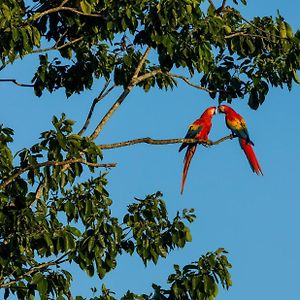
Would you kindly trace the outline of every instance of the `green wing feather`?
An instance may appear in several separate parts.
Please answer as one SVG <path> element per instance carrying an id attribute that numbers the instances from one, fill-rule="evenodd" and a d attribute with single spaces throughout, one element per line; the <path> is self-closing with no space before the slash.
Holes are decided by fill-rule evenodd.
<path id="1" fill-rule="evenodd" d="M 203 129 L 203 126 L 195 124 L 191 124 L 189 127 L 189 128 L 185 136 L 185 138 L 195 138 L 199 132 Z M 179 151 L 179 152 L 183 150 L 183 149 L 189 145 L 190 144 L 184 143 L 180 146 Z"/>

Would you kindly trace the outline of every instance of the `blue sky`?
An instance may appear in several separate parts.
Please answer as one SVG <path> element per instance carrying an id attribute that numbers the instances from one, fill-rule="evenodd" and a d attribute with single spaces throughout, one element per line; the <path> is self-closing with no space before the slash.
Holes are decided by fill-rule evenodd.
<path id="1" fill-rule="evenodd" d="M 255 144 L 255 150 L 265 176 L 256 176 L 251 170 L 245 157 L 236 140 L 228 141 L 211 148 L 198 147 L 190 167 L 184 194 L 180 196 L 180 188 L 183 154 L 178 152 L 179 145 L 153 146 L 141 145 L 104 151 L 104 162 L 118 162 L 118 167 L 110 171 L 108 189 L 113 200 L 112 212 L 120 218 L 134 197 L 141 197 L 161 190 L 172 218 L 178 209 L 196 208 L 197 219 L 191 226 L 193 241 L 183 249 L 174 251 L 164 260 L 160 260 L 156 266 L 150 264 L 146 269 L 139 257 L 126 255 L 118 258 L 118 267 L 102 281 L 89 277 L 76 269 L 72 269 L 74 273 L 73 295 L 91 296 L 89 288 L 95 286 L 100 289 L 102 282 L 119 296 L 130 290 L 137 293 L 150 292 L 152 282 L 165 286 L 167 277 L 173 270 L 173 263 L 185 265 L 207 252 L 223 246 L 229 253 L 229 259 L 233 266 L 232 272 L 233 286 L 229 291 L 220 291 L 219 300 L 295 299 L 295 292 L 299 279 L 298 271 L 300 263 L 296 253 L 300 246 L 299 192 L 300 168 L 299 152 L 300 142 L 299 103 L 300 87 L 295 85 L 291 93 L 284 89 L 271 89 L 264 104 L 256 112 L 247 107 L 247 100 L 235 101 L 233 106 L 246 120 L 251 138 Z M 203 110 L 214 104 L 207 94 L 179 82 L 178 88 L 171 92 L 153 90 L 146 94 L 141 90 L 134 90 L 111 119 L 98 139 L 98 143 L 108 143 L 149 136 L 153 138 L 176 138 L 185 136 L 188 125 L 200 116 Z M 80 129 L 93 98 L 97 95 L 102 86 L 100 81 L 91 91 L 65 99 L 63 91 L 52 94 L 45 93 L 40 99 L 36 98 L 31 90 L 1 83 L 1 100 L 0 123 L 15 129 L 14 151 L 29 146 L 38 141 L 39 133 L 50 128 L 52 115 L 59 115 L 64 111 L 70 119 L 77 120 L 76 129 Z M 257 15 L 276 15 L 277 8 L 294 29 L 299 28 L 299 2 L 295 0 L 287 2 L 270 0 L 261 1 L 253 0 L 242 10 L 247 18 Z M 22 82 L 29 82 L 36 63 L 35 58 L 28 58 L 1 72 L 1 78 L 13 77 Z M 210 137 L 213 141 L 228 134 L 223 115 L 216 115 Z M 108 97 L 97 107 L 92 128 L 115 100 L 120 90 Z"/>

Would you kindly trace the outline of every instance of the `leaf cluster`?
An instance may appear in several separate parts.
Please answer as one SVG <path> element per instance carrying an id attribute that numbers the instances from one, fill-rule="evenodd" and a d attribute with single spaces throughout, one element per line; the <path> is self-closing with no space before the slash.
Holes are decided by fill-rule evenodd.
<path id="1" fill-rule="evenodd" d="M 139 295 L 129 291 L 119 299 L 123 300 L 147 300 L 154 299 L 165 300 L 176 299 L 180 300 L 184 299 L 187 300 L 191 299 L 200 300 L 213 300 L 218 294 L 218 284 L 220 283 L 223 288 L 228 289 L 232 284 L 231 277 L 229 271 L 231 265 L 228 261 L 225 255 L 227 253 L 222 247 L 213 252 L 209 252 L 201 256 L 198 261 L 194 262 L 185 266 L 181 269 L 178 265 L 174 265 L 175 273 L 170 275 L 167 281 L 168 287 L 163 289 L 160 285 L 152 284 L 153 292 L 148 295 L 145 294 Z M 115 300 L 115 293 L 109 289 L 103 284 L 101 290 L 101 295 L 91 298 L 91 300 Z M 76 299 L 81 300 L 84 298 L 78 296 Z M 97 292 L 97 289 L 93 289 L 93 292 Z"/>
<path id="2" fill-rule="evenodd" d="M 220 102 L 247 97 L 250 108 L 256 109 L 264 102 L 270 86 L 292 88 L 292 82 L 300 83 L 296 72 L 300 69 L 300 42 L 299 31 L 294 32 L 286 20 L 280 14 L 276 18 L 268 17 L 256 17 L 248 22 L 234 7 L 228 6 L 217 8 L 211 5 L 204 12 L 202 0 L 169 0 L 117 1 L 113 0 L 101 1 L 83 0 L 79 1 L 71 0 L 62 5 L 60 1 L 37 1 L 33 7 L 25 6 L 23 1 L 4 0 L 0 7 L 0 21 L 2 38 L 0 44 L 0 56 L 4 68 L 7 63 L 31 53 L 56 50 L 56 54 L 50 58 L 47 54 L 40 55 L 40 64 L 32 80 L 36 93 L 39 97 L 45 89 L 51 92 L 64 87 L 67 96 L 92 88 L 95 80 L 101 77 L 107 79 L 113 77 L 116 85 L 120 85 L 125 88 L 132 83 L 132 77 L 141 59 L 141 48 L 150 47 L 156 52 L 142 67 L 140 75 L 149 74 L 137 84 L 146 91 L 155 86 L 167 89 L 175 87 L 176 82 L 168 72 L 177 69 L 187 69 L 191 76 L 200 73 L 202 85 L 211 91 L 210 96 Z M 50 43 L 52 47 L 41 47 Z M 152 75 L 153 70 L 160 70 Z M 241 1 L 245 6 L 247 1 Z"/>

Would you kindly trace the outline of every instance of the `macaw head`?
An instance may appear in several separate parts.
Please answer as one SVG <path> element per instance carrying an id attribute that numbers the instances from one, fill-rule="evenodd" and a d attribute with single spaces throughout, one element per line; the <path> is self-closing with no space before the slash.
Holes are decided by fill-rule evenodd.
<path id="1" fill-rule="evenodd" d="M 216 115 L 217 109 L 216 107 L 210 107 L 206 109 L 203 113 L 201 117 L 203 116 L 208 117 L 212 117 L 215 113 Z"/>
<path id="2" fill-rule="evenodd" d="M 233 111 L 229 106 L 223 105 L 219 105 L 218 108 L 218 112 L 220 113 L 224 113 L 226 114 Z"/>

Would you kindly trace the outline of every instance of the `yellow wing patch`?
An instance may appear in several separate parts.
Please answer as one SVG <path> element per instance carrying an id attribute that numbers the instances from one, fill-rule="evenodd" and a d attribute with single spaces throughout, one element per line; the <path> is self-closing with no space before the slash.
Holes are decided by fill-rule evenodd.
<path id="1" fill-rule="evenodd" d="M 238 119 L 235 119 L 231 120 L 227 120 L 227 121 L 229 127 L 234 129 L 237 130 L 247 129 L 247 127 L 245 121 L 243 119 L 239 120 Z"/>

